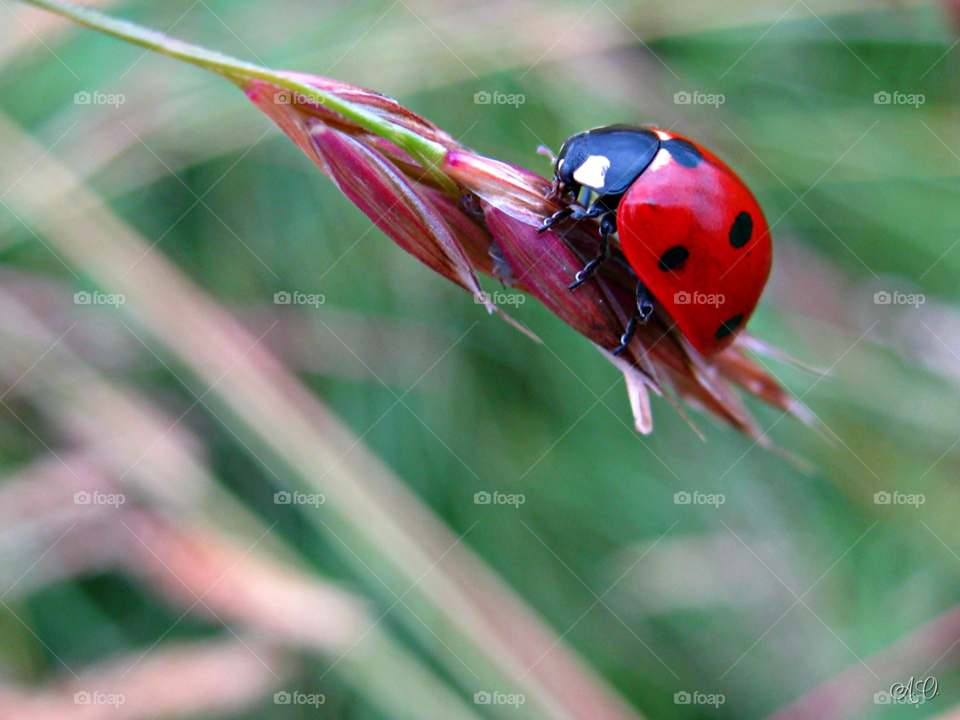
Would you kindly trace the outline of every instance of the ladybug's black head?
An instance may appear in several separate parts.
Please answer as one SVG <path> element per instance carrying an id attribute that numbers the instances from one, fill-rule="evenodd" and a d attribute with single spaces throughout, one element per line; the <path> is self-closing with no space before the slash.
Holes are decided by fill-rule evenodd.
<path id="1" fill-rule="evenodd" d="M 586 187 L 600 195 L 622 195 L 652 161 L 659 147 L 659 139 L 653 131 L 636 125 L 612 125 L 586 131 L 573 135 L 564 142 L 556 162 L 553 193 L 577 195 L 582 187 Z"/>
<path id="2" fill-rule="evenodd" d="M 564 142 L 556 159 L 554 171 L 553 195 L 559 195 L 569 194 L 576 197 L 580 190 L 580 184 L 574 179 L 573 175 L 586 158 L 584 144 L 584 138 L 589 131 L 579 133 L 570 137 Z"/>

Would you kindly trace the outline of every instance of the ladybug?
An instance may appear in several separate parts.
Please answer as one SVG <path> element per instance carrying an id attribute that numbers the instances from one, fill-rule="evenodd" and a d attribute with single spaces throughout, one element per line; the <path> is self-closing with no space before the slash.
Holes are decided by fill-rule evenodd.
<path id="1" fill-rule="evenodd" d="M 579 133 L 566 139 L 556 160 L 551 197 L 572 196 L 573 202 L 543 222 L 541 233 L 565 219 L 595 218 L 599 221 L 601 241 L 598 253 L 575 277 L 571 290 L 588 281 L 608 256 L 610 235 L 617 233 L 622 250 L 638 278 L 637 307 L 614 354 L 622 352 L 633 338 L 638 322 L 647 322 L 656 302 L 667 311 L 694 348 L 707 357 L 727 348 L 755 310 L 771 269 L 772 249 L 769 228 L 757 200 L 739 177 L 718 158 L 686 138 L 657 128 L 634 125 L 611 125 Z"/>

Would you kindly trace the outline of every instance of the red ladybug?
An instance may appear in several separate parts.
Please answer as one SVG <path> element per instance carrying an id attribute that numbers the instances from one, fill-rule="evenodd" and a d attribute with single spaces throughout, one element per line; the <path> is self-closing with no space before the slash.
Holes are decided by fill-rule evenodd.
<path id="1" fill-rule="evenodd" d="M 617 231 L 623 252 L 638 277 L 637 308 L 614 355 L 628 346 L 639 322 L 646 322 L 652 313 L 654 298 L 669 314 L 692 345 L 703 355 L 712 355 L 727 347 L 748 321 L 758 302 L 771 269 L 772 249 L 768 226 L 757 200 L 738 176 L 716 157 L 689 140 L 661 129 L 630 125 L 613 125 L 575 134 L 565 142 L 556 161 L 553 195 L 572 195 L 575 202 L 544 221 L 542 232 L 567 217 L 599 219 L 602 242 L 597 256 L 577 274 L 571 290 L 588 280 L 608 255 L 609 236 Z M 584 191 L 583 205 L 575 200 Z M 594 202 L 586 207 L 592 194 Z"/>

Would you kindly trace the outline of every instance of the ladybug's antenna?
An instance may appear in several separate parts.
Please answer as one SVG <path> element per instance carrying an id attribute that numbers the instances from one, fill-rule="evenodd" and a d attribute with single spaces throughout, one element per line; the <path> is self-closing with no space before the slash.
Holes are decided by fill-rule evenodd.
<path id="1" fill-rule="evenodd" d="M 537 149 L 537 153 L 548 157 L 553 165 L 556 165 L 556 158 L 553 152 L 546 145 L 540 144 Z"/>

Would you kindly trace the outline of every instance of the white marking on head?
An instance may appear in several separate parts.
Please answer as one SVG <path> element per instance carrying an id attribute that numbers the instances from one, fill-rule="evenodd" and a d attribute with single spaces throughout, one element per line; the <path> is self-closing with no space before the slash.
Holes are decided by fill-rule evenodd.
<path id="1" fill-rule="evenodd" d="M 660 140 L 664 141 L 672 139 L 674 136 L 665 131 L 657 129 L 654 131 Z"/>
<path id="2" fill-rule="evenodd" d="M 665 149 L 661 147 L 658 151 L 650 165 L 644 172 L 654 172 L 670 163 L 672 158 L 669 152 Z"/>
<path id="3" fill-rule="evenodd" d="M 587 158 L 573 174 L 574 180 L 580 184 L 591 188 L 602 189 L 604 186 L 606 173 L 610 166 L 610 161 L 607 157 L 598 155 L 592 155 Z"/>

